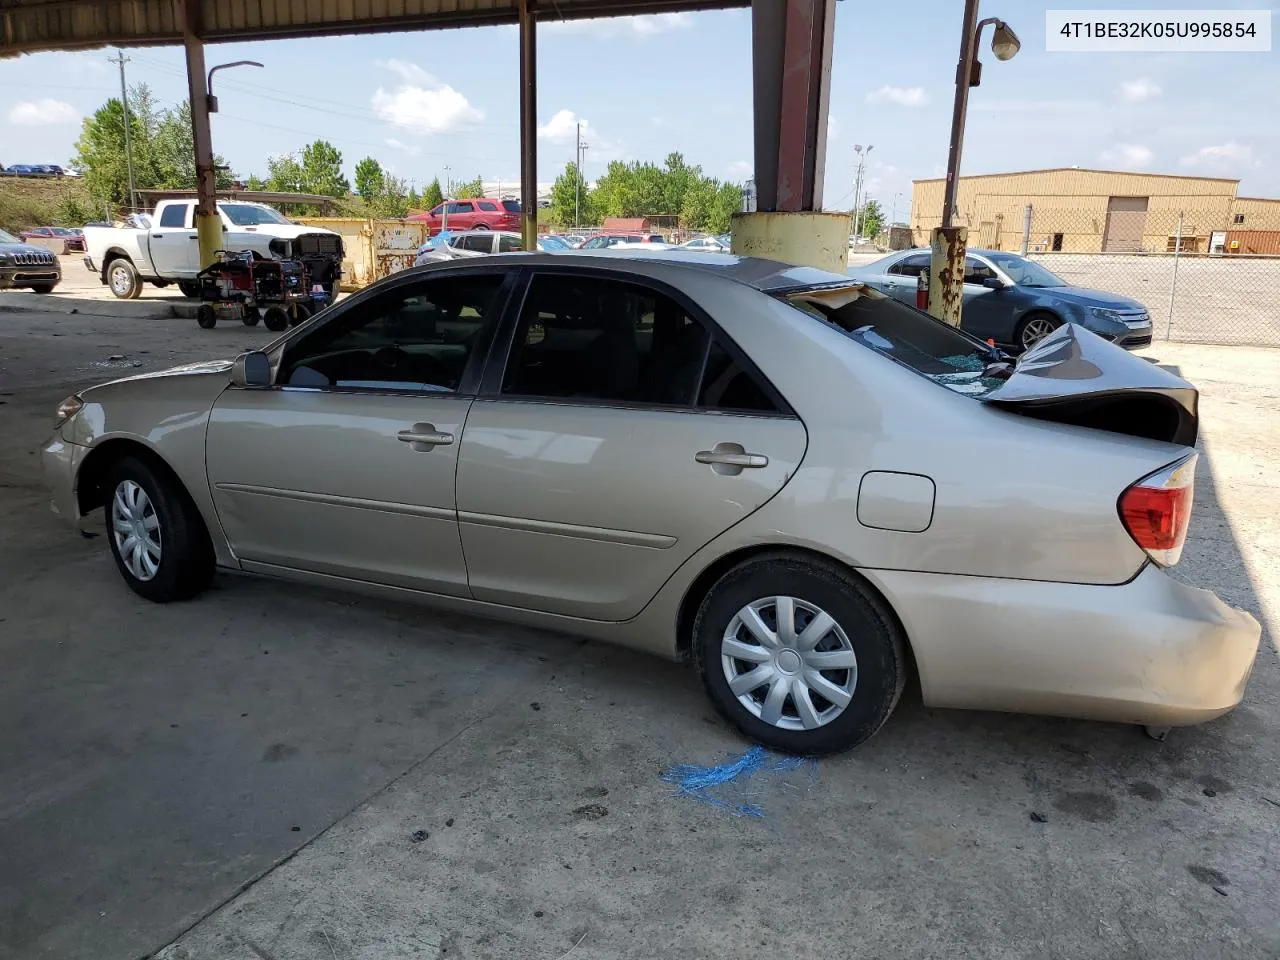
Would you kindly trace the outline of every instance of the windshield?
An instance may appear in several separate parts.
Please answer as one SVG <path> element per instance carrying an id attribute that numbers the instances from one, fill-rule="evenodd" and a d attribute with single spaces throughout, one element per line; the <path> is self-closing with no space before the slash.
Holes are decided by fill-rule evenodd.
<path id="1" fill-rule="evenodd" d="M 544 249 L 567 249 L 568 245 L 564 240 L 558 237 L 549 237 L 542 237 L 538 244 Z"/>
<path id="2" fill-rule="evenodd" d="M 1002 353 L 919 311 L 908 307 L 862 285 L 833 288 L 810 288 L 786 294 L 785 300 L 793 306 L 834 327 L 856 342 L 909 368 L 943 386 L 969 396 L 982 397 L 998 388 L 1010 374 L 1013 366 Z"/>
<path id="3" fill-rule="evenodd" d="M 289 224 L 290 221 L 274 209 L 247 204 L 228 203 L 220 204 L 220 208 L 228 217 L 235 226 L 252 226 L 264 224 Z"/>
<path id="4" fill-rule="evenodd" d="M 1037 263 L 1015 255 L 992 253 L 986 257 L 1011 278 L 1015 285 L 1027 287 L 1060 287 L 1069 285 L 1050 271 Z"/>
<path id="5" fill-rule="evenodd" d="M 21 242 L 17 238 L 2 230 L 0 230 L 0 243 L 17 243 Z"/>

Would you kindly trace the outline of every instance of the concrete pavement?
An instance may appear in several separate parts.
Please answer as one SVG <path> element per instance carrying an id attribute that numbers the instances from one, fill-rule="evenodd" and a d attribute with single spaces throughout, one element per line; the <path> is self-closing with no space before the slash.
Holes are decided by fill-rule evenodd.
<path id="1" fill-rule="evenodd" d="M 687 669 L 579 641 L 345 595 L 227 576 L 203 599 L 166 608 L 142 603 L 121 584 L 102 540 L 76 537 L 48 515 L 35 454 L 56 401 L 83 383 L 240 350 L 271 338 L 263 330 L 12 313 L 0 323 L 0 863 L 0 957 L 261 960 L 428 957 L 515 958 L 711 957 L 1250 958 L 1280 955 L 1280 787 L 1280 681 L 1271 629 L 1280 599 L 1280 522 L 1275 513 L 1279 353 L 1159 344 L 1152 355 L 1201 383 L 1205 431 L 1192 540 L 1178 574 L 1252 610 L 1269 627 L 1245 704 L 1231 716 L 1155 743 L 1128 727 L 1037 718 L 926 710 L 912 688 L 883 732 L 857 751 L 787 775 L 756 780 L 741 795 L 764 808 L 759 820 L 676 796 L 659 775 L 674 762 L 718 763 L 748 747 L 720 722 Z"/>

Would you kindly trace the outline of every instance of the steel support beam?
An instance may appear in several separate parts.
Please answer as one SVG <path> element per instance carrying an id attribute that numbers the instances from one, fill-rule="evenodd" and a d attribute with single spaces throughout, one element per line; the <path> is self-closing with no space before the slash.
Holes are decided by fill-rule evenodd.
<path id="1" fill-rule="evenodd" d="M 764 212 L 817 211 L 821 209 L 825 161 L 835 0 L 752 0 L 753 39 L 754 159 L 758 210 Z"/>
<path id="2" fill-rule="evenodd" d="M 520 119 L 522 241 L 524 250 L 536 250 L 537 234 L 537 95 L 536 72 L 536 20 L 528 0 L 520 0 L 519 25 Z"/>
<path id="3" fill-rule="evenodd" d="M 222 227 L 216 208 L 216 176 L 212 146 L 204 48 L 200 35 L 201 27 L 199 0 L 183 0 L 183 38 L 188 78 L 189 101 L 192 119 L 195 166 L 197 185 L 197 201 L 193 226 L 197 231 L 201 269 L 213 263 L 216 252 L 222 245 Z"/>

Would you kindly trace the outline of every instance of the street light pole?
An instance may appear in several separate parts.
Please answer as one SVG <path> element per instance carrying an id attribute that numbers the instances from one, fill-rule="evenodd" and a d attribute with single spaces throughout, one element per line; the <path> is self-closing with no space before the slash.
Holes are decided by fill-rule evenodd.
<path id="1" fill-rule="evenodd" d="M 939 228 L 933 231 L 931 238 L 931 260 L 929 282 L 929 313 L 954 326 L 960 326 L 967 228 L 953 226 L 953 215 L 956 209 L 959 173 L 970 87 L 980 85 L 982 64 L 977 60 L 977 48 L 982 28 L 990 23 L 995 26 L 992 47 L 993 54 L 1000 61 L 1011 59 L 1021 46 L 1012 30 L 997 17 L 978 21 L 979 0 L 965 0 L 959 58 L 956 73 L 956 84 L 944 195 Z"/>

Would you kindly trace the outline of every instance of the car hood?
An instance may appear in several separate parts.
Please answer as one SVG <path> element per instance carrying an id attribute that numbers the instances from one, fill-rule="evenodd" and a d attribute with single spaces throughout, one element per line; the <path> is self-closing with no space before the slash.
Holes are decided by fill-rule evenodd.
<path id="1" fill-rule="evenodd" d="M 233 368 L 234 360 L 224 359 L 197 362 L 151 372 L 137 374 L 105 382 L 86 389 L 79 394 L 83 398 L 89 398 L 93 392 L 106 387 L 111 387 L 131 382 L 203 375 L 217 375 L 228 376 Z"/>
<path id="2" fill-rule="evenodd" d="M 0 254 L 48 254 L 52 252 L 47 247 L 21 242 L 19 243 L 0 243 Z"/>
<path id="3" fill-rule="evenodd" d="M 1135 355 L 1075 324 L 1065 324 L 1020 356 L 1009 379 L 982 397 L 982 401 L 1035 417 L 1193 446 L 1198 432 L 1198 391 L 1192 384 L 1141 357 Z"/>
<path id="4" fill-rule="evenodd" d="M 1038 295 L 1060 300 L 1085 307 L 1095 307 L 1128 312 L 1147 312 L 1146 306 L 1137 300 L 1102 291 L 1073 286 L 1055 287 L 1024 287 L 1023 290 L 1032 291 Z"/>
<path id="5" fill-rule="evenodd" d="M 260 224 L 249 227 L 229 227 L 228 230 L 251 230 L 255 232 L 284 239 L 294 239 L 306 235 L 322 234 L 329 235 L 336 235 L 335 231 L 320 227 L 304 225 Z"/>

